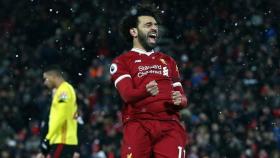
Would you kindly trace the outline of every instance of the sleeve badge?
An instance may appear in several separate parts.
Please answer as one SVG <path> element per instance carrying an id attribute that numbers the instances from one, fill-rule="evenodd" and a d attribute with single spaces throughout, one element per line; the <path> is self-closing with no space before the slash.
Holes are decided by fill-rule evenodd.
<path id="1" fill-rule="evenodd" d="M 59 96 L 59 100 L 58 98 L 59 102 L 67 102 L 65 101 L 69 98 L 66 92 L 62 92 Z"/>
<path id="2" fill-rule="evenodd" d="M 112 75 L 117 72 L 117 66 L 114 62 L 112 65 L 111 63 L 110 70 L 110 74 Z"/>

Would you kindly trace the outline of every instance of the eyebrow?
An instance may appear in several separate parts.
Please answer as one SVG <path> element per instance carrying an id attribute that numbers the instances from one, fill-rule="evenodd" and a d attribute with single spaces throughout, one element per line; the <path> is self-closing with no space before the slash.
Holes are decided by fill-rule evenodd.
<path id="1" fill-rule="evenodd" d="M 148 22 L 143 25 L 150 25 L 154 23 L 152 22 Z M 157 21 L 156 23 L 155 21 L 154 25 L 158 25 Z"/>

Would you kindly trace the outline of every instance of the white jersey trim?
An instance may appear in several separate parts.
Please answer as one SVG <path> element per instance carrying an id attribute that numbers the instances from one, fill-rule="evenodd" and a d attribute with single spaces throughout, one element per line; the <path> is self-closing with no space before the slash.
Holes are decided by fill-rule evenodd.
<path id="1" fill-rule="evenodd" d="M 126 75 L 122 75 L 117 78 L 114 83 L 115 87 L 116 87 L 118 82 L 119 82 L 123 79 L 127 77 L 131 78 L 132 77 L 128 74 L 124 74 Z"/>
<path id="2" fill-rule="evenodd" d="M 138 48 L 133 48 L 130 50 L 141 54 L 145 54 L 149 56 L 154 53 L 154 50 L 149 51 L 151 52 L 146 52 L 145 50 Z"/>
<path id="3" fill-rule="evenodd" d="M 174 84 L 173 82 L 173 87 L 176 87 L 181 86 L 182 88 L 182 84 L 179 82 L 175 82 Z"/>

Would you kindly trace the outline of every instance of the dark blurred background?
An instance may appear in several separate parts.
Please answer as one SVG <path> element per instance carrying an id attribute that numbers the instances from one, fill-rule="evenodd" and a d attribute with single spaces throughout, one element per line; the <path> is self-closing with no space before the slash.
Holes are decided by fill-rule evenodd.
<path id="1" fill-rule="evenodd" d="M 189 158 L 280 158 L 280 64 L 279 39 L 280 1 L 272 0 L 190 0 L 186 1 L 172 0 L 155 0 L 154 2 L 160 11 L 163 21 L 161 28 L 162 37 L 156 49 L 164 52 L 170 55 L 177 61 L 185 91 L 189 99 L 189 107 L 181 111 L 182 118 L 189 134 L 187 150 Z M 121 17 L 133 11 L 130 7 L 141 1 L 133 0 L 83 0 L 79 1 L 71 0 L 0 0 L 0 154 L 0 158 L 32 158 L 37 153 L 40 139 L 40 122 L 46 114 L 51 98 L 49 91 L 43 85 L 42 72 L 46 65 L 59 64 L 68 72 L 70 80 L 76 88 L 80 110 L 85 123 L 80 129 L 80 152 L 82 158 L 119 158 L 119 152 L 122 135 L 120 116 L 121 100 L 113 85 L 110 81 L 109 68 L 111 60 L 118 55 L 130 49 L 118 35 L 118 25 Z"/>

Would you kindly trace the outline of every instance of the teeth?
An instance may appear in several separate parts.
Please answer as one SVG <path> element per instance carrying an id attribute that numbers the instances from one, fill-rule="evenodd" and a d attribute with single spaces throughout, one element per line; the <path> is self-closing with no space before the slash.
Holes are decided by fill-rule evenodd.
<path id="1" fill-rule="evenodd" d="M 158 36 L 155 34 L 150 34 L 149 36 L 153 38 L 156 38 Z"/>

